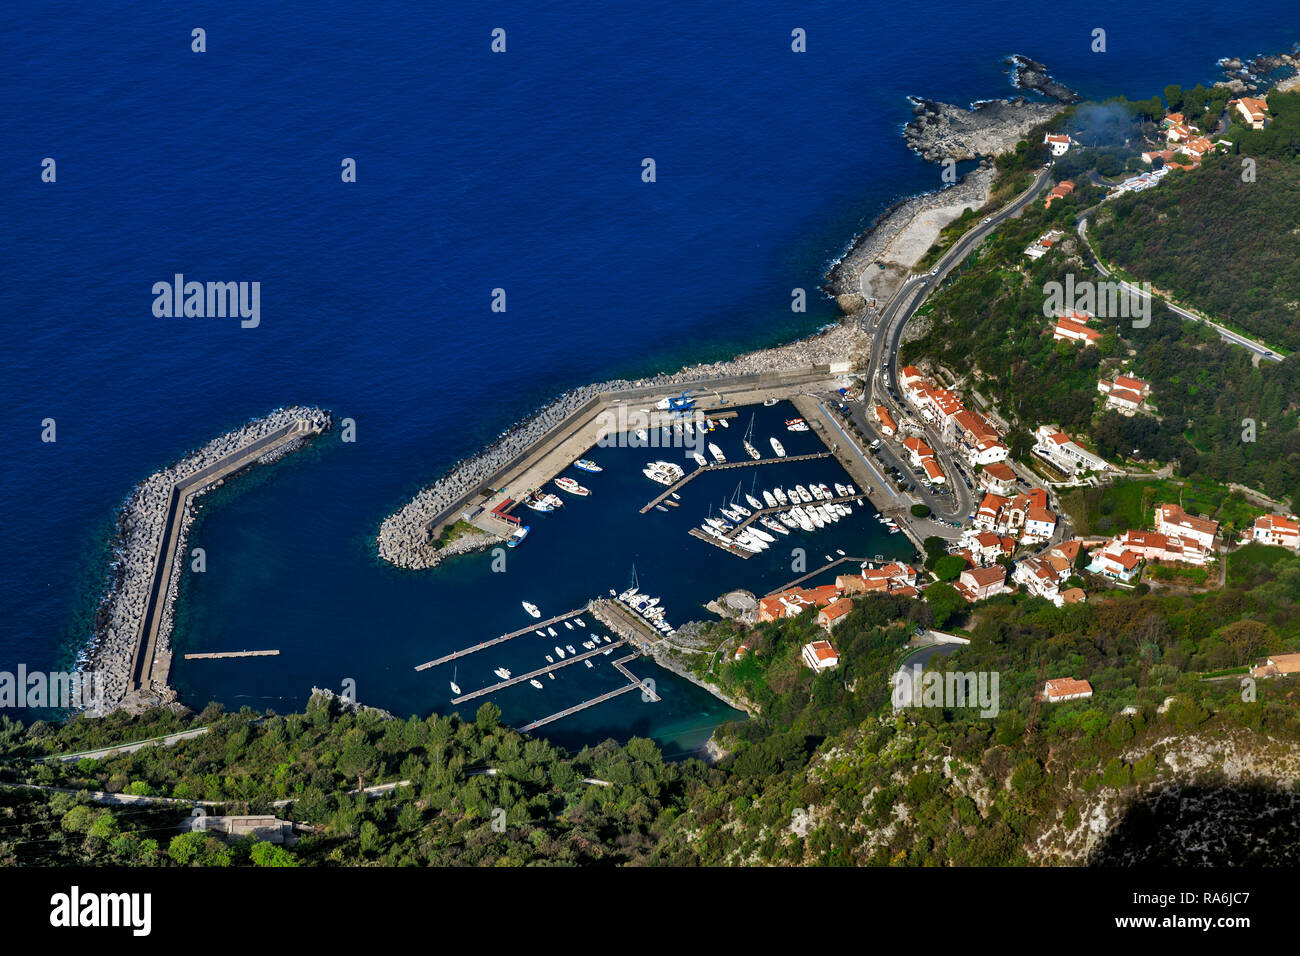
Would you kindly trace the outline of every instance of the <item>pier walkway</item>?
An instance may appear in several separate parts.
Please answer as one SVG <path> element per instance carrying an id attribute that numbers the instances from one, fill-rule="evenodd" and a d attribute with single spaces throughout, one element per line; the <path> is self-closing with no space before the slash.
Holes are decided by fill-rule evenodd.
<path id="1" fill-rule="evenodd" d="M 280 652 L 277 648 L 268 650 L 253 650 L 201 653 L 184 654 L 184 660 L 242 658 L 247 657 L 278 656 Z"/>
<path id="2" fill-rule="evenodd" d="M 599 620 L 621 638 L 648 650 L 663 639 L 663 635 L 646 622 L 638 615 L 617 599 L 599 599 L 592 602 L 589 606 L 594 617 Z"/>
<path id="3" fill-rule="evenodd" d="M 847 556 L 843 556 L 815 570 L 803 575 L 768 592 L 764 597 L 769 597 L 792 588 L 843 563 L 856 563 L 860 565 L 872 559 Z"/>
<path id="4" fill-rule="evenodd" d="M 625 641 L 619 640 L 564 659 L 529 672 L 451 699 L 451 704 L 457 704 L 490 694 L 598 655 L 602 655 L 607 651 L 624 645 Z"/>
<path id="5" fill-rule="evenodd" d="M 560 711 L 517 728 L 518 732 L 528 732 L 557 720 L 634 690 L 643 689 L 641 685 L 637 684 L 630 684 Z"/>
<path id="6" fill-rule="evenodd" d="M 294 442 L 320 433 L 320 429 L 308 420 L 298 419 L 242 446 L 175 483 L 171 490 L 164 519 L 163 533 L 152 556 L 153 574 L 128 674 L 128 693 L 153 690 L 168 685 L 171 659 L 170 649 L 158 654 L 158 636 L 168 615 L 168 596 L 175 569 L 178 564 L 177 546 L 180 541 L 189 498 L 217 482 Z"/>
<path id="7" fill-rule="evenodd" d="M 630 654 L 610 663 L 632 683 L 642 687 L 644 694 L 653 702 L 659 702 L 662 700 L 652 688 L 635 675 L 625 666 L 628 662 L 636 659 L 638 655 Z"/>
<path id="8" fill-rule="evenodd" d="M 463 649 L 416 666 L 415 670 L 420 671 L 439 666 L 447 662 L 458 659 L 499 644 L 577 616 L 588 610 L 589 606 L 570 611 L 544 621 L 539 621 L 517 630 Z"/>
<path id="9" fill-rule="evenodd" d="M 830 451 L 793 456 L 777 457 L 731 461 L 700 466 L 669 487 L 661 494 L 639 510 L 642 514 L 647 513 L 696 477 L 703 473 L 731 469 L 780 463 L 806 461 L 831 457 Z"/>

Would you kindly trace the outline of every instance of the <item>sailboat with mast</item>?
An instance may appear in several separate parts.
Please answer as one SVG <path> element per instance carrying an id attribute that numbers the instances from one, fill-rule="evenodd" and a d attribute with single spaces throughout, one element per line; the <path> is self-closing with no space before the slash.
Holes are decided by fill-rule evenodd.
<path id="1" fill-rule="evenodd" d="M 456 678 L 458 677 L 458 665 L 454 670 L 453 678 L 450 682 L 450 687 L 453 693 L 458 696 L 461 694 L 461 689 L 457 682 Z"/>
<path id="2" fill-rule="evenodd" d="M 757 460 L 761 459 L 761 454 L 752 443 L 752 439 L 754 424 L 754 414 L 751 414 L 751 420 L 743 440 L 743 447 L 752 459 Z"/>

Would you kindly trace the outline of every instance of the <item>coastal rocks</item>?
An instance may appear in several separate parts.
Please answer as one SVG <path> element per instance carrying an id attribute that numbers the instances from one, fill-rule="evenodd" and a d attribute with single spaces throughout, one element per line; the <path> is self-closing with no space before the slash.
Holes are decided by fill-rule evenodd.
<path id="1" fill-rule="evenodd" d="M 1291 53 L 1273 54 L 1260 54 L 1245 61 L 1236 57 L 1220 59 L 1217 64 L 1222 71 L 1225 80 L 1214 85 L 1227 87 L 1235 93 L 1253 92 L 1272 88 L 1279 92 L 1286 92 L 1300 86 L 1300 63 L 1294 48 Z M 1279 77 L 1280 72 L 1287 72 L 1287 76 Z"/>
<path id="2" fill-rule="evenodd" d="M 1045 65 L 1016 53 L 1005 61 L 1013 70 L 1013 85 L 1018 89 L 1034 91 L 1064 104 L 1073 104 L 1081 101 L 1082 97 L 1071 89 L 1055 81 L 1049 74 Z"/>
<path id="3" fill-rule="evenodd" d="M 1049 120 L 1065 108 L 1060 104 L 1034 103 L 1022 96 L 1011 99 L 984 101 L 969 108 L 923 99 L 912 98 L 914 118 L 904 128 L 904 141 L 925 160 L 938 163 L 950 158 L 959 161 L 981 157 L 992 157 L 1013 150 L 1032 128 Z"/>
<path id="4" fill-rule="evenodd" d="M 891 208 L 869 229 L 857 238 L 847 253 L 833 265 L 827 276 L 827 287 L 845 314 L 855 314 L 874 298 L 879 306 L 888 301 L 933 244 L 938 240 L 943 228 L 967 210 L 982 208 L 988 200 L 996 172 L 990 166 L 982 166 L 967 174 L 960 182 L 946 189 L 914 197 Z"/>
<path id="5" fill-rule="evenodd" d="M 377 554 L 382 560 L 401 568 L 420 570 L 434 567 L 448 556 L 499 543 L 500 539 L 490 534 L 464 536 L 442 550 L 434 547 L 429 534 L 429 526 L 484 487 L 488 481 L 556 426 L 594 401 L 632 389 L 652 387 L 675 390 L 730 376 L 799 369 L 842 360 L 863 344 L 863 337 L 855 326 L 837 325 L 807 338 L 770 349 L 755 351 L 727 361 L 689 366 L 674 374 L 661 374 L 634 381 L 616 380 L 573 388 L 506 431 L 487 448 L 455 464 L 444 476 L 420 491 L 399 510 L 383 521 L 376 538 Z"/>
<path id="6" fill-rule="evenodd" d="M 331 423 L 328 413 L 316 408 L 294 407 L 281 409 L 218 437 L 180 461 L 147 477 L 133 490 L 118 513 L 108 587 L 97 611 L 91 643 L 77 667 L 81 672 L 95 673 L 103 689 L 102 701 L 91 716 L 122 708 L 133 711 L 175 703 L 175 694 L 166 685 L 131 695 L 131 665 L 138 645 L 153 582 L 156 558 L 163 541 L 174 488 L 259 440 L 295 423 L 304 423 L 308 430 L 325 431 Z M 179 588 L 179 575 L 173 573 L 164 596 L 154 660 L 164 663 L 169 661 L 172 611 Z M 177 554 L 186 555 L 187 532 L 193 521 L 192 503 L 198 495 L 222 483 L 218 480 L 196 487 L 186 496 L 180 534 L 176 543 Z M 290 449 L 281 446 L 261 458 L 268 459 L 279 457 Z M 301 440 L 290 443 L 297 448 Z"/>

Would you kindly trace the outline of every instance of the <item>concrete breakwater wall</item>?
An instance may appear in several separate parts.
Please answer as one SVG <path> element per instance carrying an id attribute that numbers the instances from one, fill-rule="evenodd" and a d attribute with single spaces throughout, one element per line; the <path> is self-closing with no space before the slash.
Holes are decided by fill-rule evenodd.
<path id="1" fill-rule="evenodd" d="M 123 708 L 134 710 L 175 700 L 167 682 L 170 664 L 170 638 L 173 608 L 180 582 L 174 571 L 186 544 L 194 499 L 242 468 L 275 460 L 298 448 L 307 438 L 330 429 L 329 413 L 310 407 L 283 408 L 216 438 L 178 462 L 149 476 L 131 492 L 119 513 L 109 587 L 96 616 L 94 634 L 81 670 L 96 673 L 103 689 L 101 713 Z"/>
<path id="2" fill-rule="evenodd" d="M 545 453 L 555 438 L 564 436 L 604 408 L 623 402 L 641 401 L 691 388 L 706 390 L 781 383 L 803 375 L 828 377 L 830 364 L 849 361 L 853 353 L 867 344 L 856 325 L 837 325 L 812 336 L 783 346 L 742 355 L 729 361 L 688 367 L 675 374 L 663 374 L 635 381 L 619 380 L 583 386 L 569 391 L 511 428 L 484 450 L 455 464 L 443 477 L 420 491 L 415 497 L 383 522 L 377 537 L 377 552 L 382 559 L 403 568 L 422 569 L 433 567 L 447 555 L 430 545 L 428 529 L 458 512 L 471 499 L 509 471 Z M 477 540 L 477 546 L 492 543 L 487 535 Z"/>

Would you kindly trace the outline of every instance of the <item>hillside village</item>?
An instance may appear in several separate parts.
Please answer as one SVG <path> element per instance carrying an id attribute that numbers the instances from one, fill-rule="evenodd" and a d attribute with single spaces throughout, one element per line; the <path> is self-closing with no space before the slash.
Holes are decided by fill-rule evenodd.
<path id="1" fill-rule="evenodd" d="M 954 541 L 928 540 L 925 569 L 902 563 L 864 563 L 858 574 L 837 576 L 834 584 L 782 590 L 758 601 L 757 624 L 813 613 L 825 637 L 802 648 L 804 664 L 818 673 L 839 664 L 831 633 L 852 609 L 854 597 L 873 592 L 930 599 L 945 587 L 968 606 L 1002 595 L 1019 593 L 1065 607 L 1112 588 L 1161 587 L 1214 588 L 1230 549 L 1255 542 L 1300 553 L 1300 522 L 1285 506 L 1266 508 L 1267 496 L 1255 492 L 1246 506 L 1254 521 L 1229 533 L 1211 516 L 1186 511 L 1179 500 L 1156 500 L 1144 513 L 1143 527 L 1127 527 L 1110 535 L 1078 534 L 1059 496 L 1082 486 L 1104 494 L 1118 483 L 1144 482 L 1169 474 L 1170 464 L 1127 465 L 1107 460 L 1083 439 L 1046 420 L 1013 425 L 1031 436 L 1018 458 L 1011 453 L 1005 421 L 981 394 L 971 403 L 972 381 L 928 358 L 899 368 L 896 394 L 904 414 L 872 398 L 870 386 L 858 382 L 854 390 L 869 407 L 873 455 L 886 442 L 911 466 L 919 483 L 942 494 L 960 480 L 971 486 L 976 502 Z M 1218 116 L 1209 108 L 1199 125 L 1179 110 L 1169 109 L 1140 144 L 1130 146 L 1127 163 L 1150 168 L 1122 178 L 1089 172 L 1086 191 L 1073 179 L 1061 178 L 1045 193 L 1042 210 L 1081 197 L 1095 204 L 1156 187 L 1169 174 L 1193 175 L 1208 155 L 1233 151 L 1232 129 L 1264 130 L 1272 122 L 1266 96 L 1229 98 Z M 1053 313 L 1041 329 L 1059 348 L 1105 352 L 1090 364 L 1096 368 L 1094 414 L 1160 420 L 1159 394 L 1151 382 L 1131 372 L 1131 361 L 1093 309 L 1065 308 Z M 1091 696 L 1087 682 L 1071 677 L 1049 679 L 1040 696 L 1049 703 Z M 1059 249 L 1068 232 L 1060 225 L 1046 230 L 1023 251 L 1033 264 Z M 1066 131 L 1045 133 L 1041 142 L 1054 160 L 1087 148 Z M 1096 304 L 1107 315 L 1117 315 L 1114 300 Z M 733 656 L 740 661 L 753 642 L 741 641 Z M 959 474 L 946 473 L 943 461 L 958 462 Z M 926 437 L 938 434 L 943 446 L 941 455 Z M 1179 494 L 1161 482 L 1163 493 Z"/>

